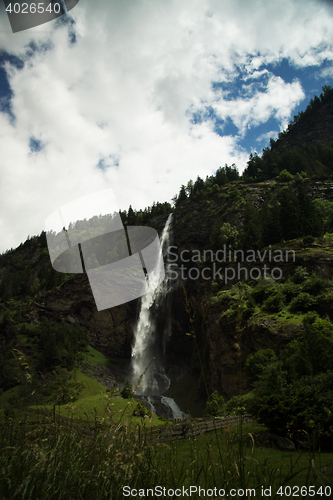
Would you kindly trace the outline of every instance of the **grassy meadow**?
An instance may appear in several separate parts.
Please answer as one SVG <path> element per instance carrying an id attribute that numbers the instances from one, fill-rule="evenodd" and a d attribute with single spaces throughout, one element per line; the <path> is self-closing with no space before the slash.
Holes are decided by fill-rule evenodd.
<path id="1" fill-rule="evenodd" d="M 136 498 L 145 498 L 147 490 L 158 486 L 165 487 L 166 498 L 175 498 L 174 491 L 180 488 L 191 489 L 191 498 L 203 498 L 194 489 L 200 487 L 208 491 L 206 497 L 225 498 L 214 494 L 214 489 L 227 492 L 237 489 L 240 493 L 233 498 L 266 498 L 271 486 L 271 498 L 287 498 L 289 491 L 304 497 L 304 493 L 315 498 L 330 498 L 325 493 L 331 493 L 333 466 L 333 454 L 309 450 L 286 452 L 264 446 L 259 441 L 259 432 L 265 430 L 264 425 L 253 422 L 183 439 L 150 444 L 150 431 L 157 427 L 172 426 L 173 422 L 167 422 L 154 415 L 150 418 L 133 415 L 138 402 L 133 399 L 123 399 L 118 392 L 106 392 L 102 385 L 78 371 L 77 378 L 84 386 L 81 397 L 76 401 L 63 405 L 35 405 L 28 407 L 14 407 L 7 404 L 0 412 L 0 499 L 92 499 L 96 500 L 124 498 L 124 492 L 131 491 Z M 279 486 L 283 488 L 284 495 L 277 494 Z M 6 399 L 6 394 L 2 394 L 2 404 Z"/>

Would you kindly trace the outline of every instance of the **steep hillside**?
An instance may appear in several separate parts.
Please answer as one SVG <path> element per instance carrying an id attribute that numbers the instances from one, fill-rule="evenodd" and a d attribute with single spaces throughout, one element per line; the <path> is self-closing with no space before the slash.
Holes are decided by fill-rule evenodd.
<path id="1" fill-rule="evenodd" d="M 315 96 L 311 101 L 304 112 L 300 112 L 289 125 L 287 131 L 280 134 L 278 140 L 274 141 L 272 145 L 272 150 L 281 154 L 284 148 L 289 149 L 299 148 L 303 151 L 310 147 L 314 147 L 320 144 L 331 146 L 333 142 L 333 90 L 329 87 L 324 87 L 323 91 L 319 97 Z"/>
<path id="2" fill-rule="evenodd" d="M 322 233 L 316 238 L 297 233 L 298 225 L 293 239 L 270 244 L 249 246 L 249 210 L 254 206 L 256 216 L 261 212 L 267 216 L 267 204 L 273 205 L 284 193 L 287 185 L 268 182 L 250 185 L 239 183 L 220 189 L 218 193 L 201 193 L 200 197 L 183 201 L 175 210 L 175 242 L 178 254 L 179 274 L 185 284 L 196 319 L 196 330 L 201 343 L 202 352 L 211 391 L 217 390 L 227 397 L 237 394 L 239 355 L 244 362 L 248 355 L 261 349 L 270 348 L 278 350 L 295 335 L 301 332 L 304 307 L 288 310 L 288 299 L 297 294 L 297 290 L 271 307 L 262 307 L 265 299 L 287 284 L 300 266 L 323 279 L 330 279 L 333 264 L 332 241 L 329 236 L 323 237 L 326 230 L 322 224 Z M 309 202 L 332 208 L 330 200 L 333 193 L 331 181 L 321 183 L 308 181 L 304 183 Z M 317 299 L 307 307 L 333 319 L 333 309 L 328 297 L 324 300 Z M 260 275 L 264 278 L 264 265 L 271 290 L 259 292 L 261 287 L 266 288 L 265 280 L 257 280 Z M 246 389 L 246 378 L 243 377 L 243 388 Z M 234 262 L 234 249 L 239 251 Z M 259 219 L 254 229 L 259 230 Z M 241 329 L 241 335 L 237 330 L 237 324 Z M 294 184 L 291 189 L 298 190 Z"/>
<path id="3" fill-rule="evenodd" d="M 178 282 L 172 305 L 172 338 L 168 345 L 166 356 L 167 367 L 175 380 L 190 368 L 198 380 L 198 392 L 204 400 L 205 393 L 198 356 L 193 339 L 186 335 L 191 330 L 190 316 L 193 315 L 196 334 L 204 364 L 209 391 L 217 390 L 227 398 L 237 394 L 239 355 L 243 363 L 248 355 L 264 348 L 278 349 L 302 330 L 303 311 L 288 311 L 285 303 L 281 302 L 283 314 L 279 315 L 279 305 L 271 310 L 261 307 L 264 301 L 258 292 L 262 282 L 257 280 L 258 271 L 252 272 L 253 267 L 262 270 L 265 265 L 271 270 L 273 255 L 279 255 L 282 261 L 273 265 L 282 271 L 275 271 L 273 282 L 276 286 L 287 282 L 299 265 L 325 279 L 330 276 L 332 264 L 331 239 L 322 237 L 332 222 L 329 215 L 331 209 L 332 182 L 303 181 L 306 199 L 316 207 L 320 221 L 315 227 L 315 232 L 321 227 L 321 234 L 306 239 L 307 231 L 303 234 L 297 233 L 301 223 L 300 207 L 294 206 L 298 220 L 292 240 L 252 247 L 251 223 L 248 217 L 252 206 L 257 217 L 262 213 L 267 218 L 267 206 L 274 207 L 287 190 L 298 191 L 299 184 L 274 183 L 248 184 L 237 180 L 213 191 L 206 187 L 178 203 L 174 211 L 174 242 L 169 251 L 174 271 L 174 280 Z M 2 276 L 1 329 L 1 344 L 8 357 L 14 347 L 28 354 L 40 345 L 22 340 L 27 328 L 33 331 L 47 319 L 54 325 L 63 324 L 71 328 L 78 327 L 84 331 L 90 344 L 108 356 L 123 359 L 124 371 L 130 360 L 134 326 L 138 312 L 139 300 L 99 312 L 96 309 L 89 283 L 85 275 L 64 275 L 52 271 L 43 236 L 28 241 L 20 248 L 1 257 L 0 262 Z M 333 317 L 330 301 L 317 298 L 309 308 Z M 185 297 L 180 282 L 184 283 L 191 307 L 190 315 L 185 309 Z M 167 217 L 162 215 L 154 219 L 154 225 L 161 229 Z M 239 249 L 238 262 L 233 262 L 228 252 Z M 4 389 L 15 382 L 15 376 L 10 383 L 3 374 Z M 253 251 L 257 252 L 255 258 L 245 260 Z M 261 222 L 257 218 L 255 228 L 259 232 Z M 21 273 L 27 273 L 25 289 Z M 240 342 L 237 324 L 243 329 Z M 322 208 L 326 208 L 325 217 L 319 217 Z M 247 387 L 246 377 L 243 377 L 243 390 Z M 243 309 L 237 318 L 239 303 Z M 119 376 L 119 364 L 114 373 Z M 239 264 L 243 270 L 238 276 Z"/>
<path id="4" fill-rule="evenodd" d="M 275 142 L 272 138 L 270 147 L 264 149 L 261 156 L 256 153 L 250 156 L 246 169 L 243 174 L 244 179 L 251 181 L 256 181 L 274 178 L 285 170 L 292 174 L 315 176 L 320 179 L 331 175 L 333 170 L 333 88 L 326 86 L 319 98 L 315 96 L 310 102 L 305 111 L 299 113 L 289 125 L 287 129 L 279 134 L 279 138 Z"/>
<path id="5" fill-rule="evenodd" d="M 269 349 L 277 356 L 284 356 L 286 346 L 297 344 L 304 334 L 323 320 L 329 332 L 333 318 L 333 284 L 331 280 L 333 257 L 333 182 L 331 178 L 319 180 L 306 173 L 299 175 L 286 162 L 294 147 L 302 150 L 307 132 L 311 129 L 313 140 L 312 160 L 317 162 L 324 149 L 317 144 L 323 144 L 323 120 L 329 123 L 332 117 L 332 95 L 327 89 L 320 106 L 295 120 L 295 124 L 262 157 L 250 158 L 246 175 L 241 179 L 235 166 L 219 168 L 215 175 L 182 186 L 172 209 L 169 204 L 154 204 L 152 208 L 137 212 L 130 209 L 120 214 L 125 225 L 150 225 L 161 233 L 169 213 L 173 210 L 173 242 L 165 257 L 172 268 L 174 288 L 170 313 L 172 317 L 172 336 L 166 348 L 166 370 L 173 383 L 169 392 L 183 409 L 198 415 L 212 392 L 217 391 L 227 400 L 251 388 L 251 373 L 246 368 L 249 358 L 257 352 Z M 83 368 L 84 354 L 89 344 L 111 360 L 107 369 L 85 370 L 108 388 L 117 380 L 122 384 L 128 374 L 134 329 L 140 305 L 139 299 L 98 313 L 86 275 L 73 275 L 55 272 L 51 266 L 44 232 L 0 256 L 0 386 L 4 393 L 17 387 L 22 398 L 29 404 L 28 383 L 30 393 L 44 401 L 53 401 L 55 379 L 70 380 L 77 369 Z M 275 179 L 267 166 L 274 155 L 279 161 Z M 327 145 L 333 130 L 327 125 Z M 300 161 L 308 162 L 308 151 Z M 265 177 L 259 183 L 255 177 Z"/>

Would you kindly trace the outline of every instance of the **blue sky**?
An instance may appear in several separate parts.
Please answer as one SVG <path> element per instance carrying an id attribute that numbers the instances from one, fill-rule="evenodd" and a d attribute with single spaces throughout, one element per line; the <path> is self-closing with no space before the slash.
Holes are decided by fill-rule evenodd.
<path id="1" fill-rule="evenodd" d="M 1 149 L 0 176 L 0 252 L 18 245 L 29 235 L 40 233 L 49 214 L 64 204 L 82 196 L 105 189 L 112 189 L 120 209 L 143 208 L 157 201 L 169 201 L 189 179 L 210 175 L 222 165 L 235 163 L 241 172 L 245 167 L 250 153 L 268 146 L 270 137 L 276 137 L 300 110 L 304 110 L 313 96 L 320 94 L 323 85 L 332 85 L 333 67 L 333 4 L 324 0 L 142 0 L 81 0 L 68 16 L 38 27 L 13 34 L 2 3 L 0 10 L 0 145 Z"/>
<path id="2" fill-rule="evenodd" d="M 330 69 L 332 66 L 332 61 L 325 61 L 321 64 L 320 69 L 316 66 L 312 66 L 301 68 L 294 67 L 286 58 L 275 64 L 268 64 L 265 68 L 271 73 L 280 78 L 285 82 L 290 84 L 295 80 L 300 82 L 304 93 L 304 97 L 299 103 L 292 107 L 292 112 L 289 121 L 301 111 L 305 110 L 310 101 L 315 95 L 319 96 L 324 85 L 332 86 L 332 79 L 331 75 L 327 76 L 319 74 L 326 68 Z M 276 139 L 278 134 L 281 130 L 281 125 L 274 117 L 270 117 L 267 121 L 252 128 L 248 129 L 244 137 L 240 139 L 239 144 L 250 152 L 254 151 L 261 152 L 263 148 L 269 146 L 269 137 Z M 240 76 L 239 80 L 233 89 L 233 96 L 242 95 L 242 80 Z M 223 133 L 238 134 L 234 127 L 231 123 L 230 128 L 227 126 Z"/>
<path id="3" fill-rule="evenodd" d="M 304 97 L 299 99 L 297 103 L 291 106 L 289 119 L 282 122 L 276 119 L 273 113 L 265 121 L 248 127 L 239 135 L 239 129 L 230 117 L 222 120 L 212 106 L 208 106 L 200 112 L 193 112 L 192 117 L 193 123 L 201 123 L 205 121 L 212 121 L 215 133 L 221 136 L 230 135 L 238 137 L 238 145 L 249 153 L 256 151 L 261 154 L 262 149 L 269 146 L 271 136 L 275 140 L 279 133 L 300 111 L 304 111 L 314 95 L 319 96 L 324 85 L 332 86 L 332 61 L 324 60 L 320 66 L 307 66 L 302 68 L 296 67 L 286 57 L 273 64 L 262 65 L 259 71 L 263 73 L 260 77 L 248 78 L 240 68 L 238 76 L 230 83 L 212 82 L 212 88 L 217 92 L 221 89 L 228 92 L 226 100 L 234 102 L 238 99 L 247 99 L 259 92 L 265 92 L 267 81 L 272 75 L 279 78 L 284 82 L 290 84 L 294 82 L 299 82 L 303 92 Z M 240 170 L 245 166 L 241 165 Z"/>

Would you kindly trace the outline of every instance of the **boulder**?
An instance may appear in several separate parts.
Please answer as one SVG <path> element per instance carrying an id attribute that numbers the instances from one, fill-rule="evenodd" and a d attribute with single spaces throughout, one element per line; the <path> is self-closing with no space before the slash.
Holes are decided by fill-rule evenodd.
<path id="1" fill-rule="evenodd" d="M 259 442 L 262 444 L 274 447 L 279 449 L 283 451 L 296 451 L 295 445 L 294 444 L 291 440 L 272 433 L 266 432 L 260 432 L 258 436 Z"/>

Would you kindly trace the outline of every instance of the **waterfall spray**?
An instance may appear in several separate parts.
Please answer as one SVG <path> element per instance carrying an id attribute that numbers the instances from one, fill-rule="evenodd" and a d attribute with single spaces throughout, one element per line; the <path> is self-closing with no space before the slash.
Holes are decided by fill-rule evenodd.
<path id="1" fill-rule="evenodd" d="M 166 263 L 166 273 L 164 281 L 157 287 L 154 286 L 159 276 L 153 272 L 149 274 L 149 288 L 148 293 L 141 298 L 141 306 L 138 321 L 134 333 L 134 344 L 132 350 L 132 383 L 138 394 L 155 395 L 159 395 L 166 391 L 170 385 L 170 380 L 167 376 L 164 369 L 164 359 L 166 343 L 171 334 L 170 299 L 171 284 L 169 274 L 168 263 Z M 160 254 L 159 259 L 163 261 L 163 256 L 170 244 L 170 236 L 171 230 L 172 214 L 170 214 L 166 223 L 160 239 L 162 251 Z"/>

